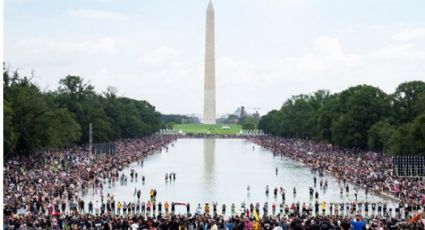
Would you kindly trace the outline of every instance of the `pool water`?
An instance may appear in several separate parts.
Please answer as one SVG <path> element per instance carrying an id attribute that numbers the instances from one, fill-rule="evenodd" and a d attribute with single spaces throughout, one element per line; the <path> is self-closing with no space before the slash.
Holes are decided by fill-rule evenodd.
<path id="1" fill-rule="evenodd" d="M 238 210 L 242 202 L 249 204 L 259 202 L 261 206 L 267 201 L 269 205 L 282 202 L 281 196 L 274 197 L 273 189 L 283 187 L 286 191 L 286 204 L 299 201 L 314 205 L 315 199 L 310 199 L 309 188 L 314 187 L 313 180 L 314 175 L 309 168 L 302 164 L 287 158 L 273 157 L 272 152 L 244 139 L 179 139 L 166 149 L 147 157 L 142 166 L 136 162 L 122 171 L 128 176 L 127 185 L 122 185 L 118 182 L 111 186 L 105 181 L 103 192 L 105 196 L 109 193 L 114 195 L 116 201 L 136 202 L 137 198 L 134 194 L 134 189 L 141 189 L 141 198 L 145 201 L 149 200 L 149 189 L 157 189 L 157 202 L 179 202 L 183 203 L 190 202 L 192 212 L 196 209 L 198 203 L 203 204 L 207 203 L 218 202 L 218 209 L 221 213 L 221 205 L 225 203 L 229 213 L 231 204 L 235 203 Z M 355 200 L 354 190 L 351 184 L 349 194 L 344 193 L 341 197 L 338 181 L 330 175 L 326 175 L 321 179 L 317 174 L 317 185 L 314 189 L 319 191 L 319 202 L 342 202 L 346 203 Z M 358 196 L 358 201 L 379 202 L 392 202 L 381 196 L 370 194 L 366 197 L 364 190 L 359 189 Z M 83 197 L 87 204 L 89 200 L 94 201 L 95 207 L 99 206 L 100 196 L 90 190 Z M 172 172 L 176 173 L 176 181 L 165 180 L 165 174 Z M 328 187 L 325 191 L 320 189 L 319 184 L 320 179 L 328 181 Z M 138 173 L 138 180 L 131 181 L 130 176 L 131 169 Z M 177 206 L 176 212 L 185 212 L 185 208 Z M 270 192 L 268 197 L 265 192 L 266 186 L 269 186 Z M 140 178 L 145 175 L 145 184 Z M 293 194 L 293 187 L 296 187 L 296 195 Z M 250 192 L 246 191 L 249 184 Z"/>

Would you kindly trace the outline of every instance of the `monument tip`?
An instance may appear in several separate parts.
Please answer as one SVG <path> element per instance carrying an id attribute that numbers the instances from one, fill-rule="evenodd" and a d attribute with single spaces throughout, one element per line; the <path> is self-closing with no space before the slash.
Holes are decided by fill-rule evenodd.
<path id="1" fill-rule="evenodd" d="M 212 2 L 212 0 L 209 0 L 208 9 L 206 10 L 211 11 L 213 11 L 214 10 Z"/>

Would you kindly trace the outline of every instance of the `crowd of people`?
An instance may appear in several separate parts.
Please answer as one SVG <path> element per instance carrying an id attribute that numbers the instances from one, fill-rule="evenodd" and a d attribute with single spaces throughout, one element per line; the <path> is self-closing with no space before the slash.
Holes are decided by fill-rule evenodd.
<path id="1" fill-rule="evenodd" d="M 164 211 L 158 208 L 158 212 L 148 210 L 139 213 L 133 209 L 120 213 L 119 210 L 115 213 L 108 212 L 94 215 L 92 213 L 76 212 L 72 214 L 58 213 L 51 213 L 48 215 L 40 215 L 14 216 L 10 217 L 4 229 L 121 229 L 125 230 L 129 229 L 133 230 L 144 229 L 169 229 L 174 230 L 191 229 L 202 230 L 209 229 L 216 230 L 220 229 L 233 230 L 258 230 L 262 229 L 277 230 L 297 229 L 304 230 L 331 230 L 336 229 L 340 230 L 387 229 L 393 230 L 398 229 L 424 229 L 424 223 L 420 221 L 401 221 L 397 219 L 386 216 L 372 216 L 369 218 L 363 218 L 359 215 L 310 215 L 306 212 L 292 212 L 287 215 L 280 214 L 259 216 L 256 210 L 250 213 L 249 208 L 244 212 L 238 213 L 228 216 L 220 214 L 215 210 L 211 211 L 207 203 L 202 210 L 199 204 L 195 215 L 190 214 L 190 204 L 184 204 L 188 210 L 188 214 L 179 214 L 175 213 L 175 204 L 171 203 L 171 212 L 168 211 L 168 203 L 164 203 Z"/>
<path id="2" fill-rule="evenodd" d="M 79 146 L 59 151 L 34 153 L 26 156 L 19 155 L 5 160 L 4 171 L 4 179 L 3 183 L 4 189 L 4 223 L 9 223 L 11 219 L 18 217 L 30 218 L 34 221 L 39 218 L 43 218 L 50 206 L 59 211 L 59 207 L 68 206 L 68 208 L 78 204 L 78 195 L 80 191 L 85 191 L 91 186 L 94 191 L 101 190 L 103 186 L 103 181 L 107 178 L 114 178 L 120 171 L 131 163 L 143 161 L 143 158 L 152 153 L 160 150 L 176 139 L 176 137 L 170 136 L 156 136 L 139 139 L 123 140 L 115 143 L 116 150 L 115 154 L 95 154 L 89 151 L 87 146 Z M 125 176 L 121 178 L 121 183 L 127 183 Z"/>
<path id="3" fill-rule="evenodd" d="M 281 195 L 283 201 L 271 205 L 255 203 L 235 205 L 231 204 L 228 211 L 226 204 L 213 203 L 199 204 L 195 210 L 191 212 L 189 203 L 157 202 L 155 189 L 150 190 L 148 199 L 144 200 L 140 190 L 134 189 L 135 202 L 115 201 L 114 196 L 108 193 L 105 200 L 102 193 L 104 184 L 119 182 L 126 186 L 128 176 L 121 171 L 134 161 L 143 167 L 143 160 L 147 155 L 165 148 L 178 137 L 170 135 L 150 137 L 134 140 L 123 140 L 116 143 L 116 153 L 109 155 L 97 155 L 89 152 L 87 147 L 75 147 L 61 151 L 37 153 L 30 156 L 17 156 L 6 160 L 4 168 L 4 229 L 179 229 L 356 229 L 424 229 L 422 213 L 425 205 L 425 181 L 420 178 L 399 178 L 391 175 L 391 159 L 378 153 L 357 151 L 309 141 L 286 139 L 268 136 L 249 138 L 255 143 L 271 150 L 275 156 L 287 157 L 304 163 L 320 175 L 331 173 L 344 185 L 349 182 L 368 191 L 388 195 L 399 200 L 399 206 L 393 210 L 384 203 L 364 203 L 355 201 L 347 203 L 327 203 L 318 199 L 318 195 L 310 190 L 310 198 L 316 197 L 315 202 L 307 204 L 298 202 L 290 204 L 285 202 L 285 191 L 282 187 L 272 189 L 274 196 Z M 87 205 L 79 195 L 80 191 L 86 191 L 90 188 L 102 194 L 101 204 L 97 206 L 90 200 Z M 176 177 L 175 172 L 165 174 L 165 180 L 174 181 Z M 132 182 L 140 176 L 132 169 L 129 174 Z M 176 206 L 185 206 L 185 213 L 176 212 Z M 327 187 L 327 179 L 319 182 L 321 188 Z M 411 221 L 414 216 L 419 217 L 418 221 Z M 266 186 L 266 194 L 270 193 L 270 188 Z M 314 176 L 314 188 L 318 181 Z M 248 194 L 251 188 L 248 184 L 247 188 Z M 292 193 L 296 193 L 295 186 Z M 143 183 L 145 178 L 141 175 Z"/>
<path id="4" fill-rule="evenodd" d="M 355 149 L 342 148 L 328 143 L 316 142 L 309 140 L 291 139 L 268 136 L 260 136 L 249 139 L 253 142 L 272 151 L 274 156 L 283 157 L 287 157 L 296 161 L 302 162 L 320 175 L 327 172 L 336 177 L 338 181 L 343 183 L 350 182 L 356 186 L 364 188 L 366 192 L 370 191 L 397 199 L 400 207 L 410 210 L 417 208 L 425 208 L 425 180 L 421 177 L 397 177 L 392 174 L 392 161 L 391 157 L 380 153 Z"/>

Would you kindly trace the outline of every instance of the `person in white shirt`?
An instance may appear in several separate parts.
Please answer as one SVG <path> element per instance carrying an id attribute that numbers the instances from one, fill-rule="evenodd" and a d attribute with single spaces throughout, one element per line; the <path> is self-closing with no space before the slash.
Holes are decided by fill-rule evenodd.
<path id="1" fill-rule="evenodd" d="M 199 215 L 203 214 L 202 213 L 202 209 L 199 203 L 198 206 L 196 210 L 196 214 Z"/>
<path id="2" fill-rule="evenodd" d="M 133 230 L 137 230 L 139 227 L 138 223 L 134 222 L 131 226 L 131 229 Z"/>
<path id="3" fill-rule="evenodd" d="M 212 223 L 211 230 L 218 230 L 218 226 L 216 225 L 215 221 L 212 221 Z"/>

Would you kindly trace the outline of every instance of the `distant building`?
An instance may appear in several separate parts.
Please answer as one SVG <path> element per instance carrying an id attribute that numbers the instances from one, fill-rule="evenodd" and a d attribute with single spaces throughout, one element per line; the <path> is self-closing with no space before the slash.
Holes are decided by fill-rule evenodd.
<path id="1" fill-rule="evenodd" d="M 240 107 L 238 107 L 233 114 L 234 115 L 236 115 L 239 119 L 240 115 Z"/>
<path id="2" fill-rule="evenodd" d="M 260 119 L 260 115 L 258 111 L 257 111 L 252 115 L 255 121 L 258 121 Z"/>
<path id="3" fill-rule="evenodd" d="M 240 117 L 239 115 L 240 119 L 244 119 L 247 115 L 247 113 L 244 106 L 241 106 L 240 113 Z"/>
<path id="4" fill-rule="evenodd" d="M 258 108 L 253 108 L 252 109 L 256 109 L 255 113 L 251 114 L 248 113 L 245 107 L 246 106 L 240 106 L 242 107 L 238 107 L 232 115 L 236 115 L 239 119 L 240 120 L 242 120 L 247 117 L 251 117 L 255 120 L 258 121 L 260 119 L 260 115 L 257 109 L 260 109 Z"/>
<path id="5" fill-rule="evenodd" d="M 226 122 L 228 124 L 237 124 L 239 123 L 239 119 L 237 115 L 232 114 L 228 116 Z"/>
<path id="6" fill-rule="evenodd" d="M 238 115 L 234 114 L 226 114 L 217 119 L 217 123 L 220 124 L 238 124 L 239 120 L 239 119 Z"/>

